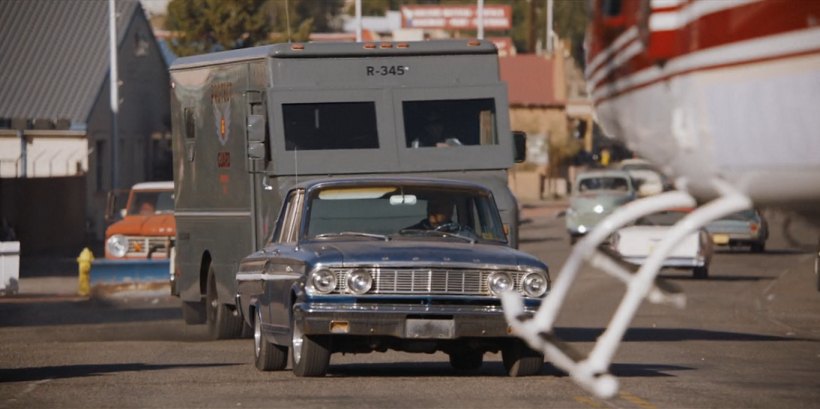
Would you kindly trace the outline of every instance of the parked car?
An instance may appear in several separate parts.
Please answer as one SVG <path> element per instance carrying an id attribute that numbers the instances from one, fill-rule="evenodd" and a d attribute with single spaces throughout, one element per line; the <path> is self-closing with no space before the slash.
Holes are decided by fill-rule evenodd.
<path id="1" fill-rule="evenodd" d="M 612 235 L 610 242 L 612 248 L 623 260 L 636 265 L 642 265 L 660 241 L 667 236 L 671 227 L 686 215 L 691 209 L 684 210 L 670 210 L 642 217 L 630 226 L 622 228 Z M 708 278 L 710 264 L 713 253 L 713 244 L 709 234 L 705 230 L 701 229 L 686 236 L 664 260 L 663 267 L 683 269 L 691 269 L 694 278 L 703 279 Z"/>
<path id="2" fill-rule="evenodd" d="M 644 197 L 660 193 L 671 188 L 671 184 L 663 173 L 659 169 L 649 162 L 643 159 L 626 159 L 617 164 L 617 169 L 623 170 L 629 173 L 636 182 L 639 197 Z"/>
<path id="3" fill-rule="evenodd" d="M 750 209 L 735 213 L 710 223 L 706 226 L 706 230 L 711 234 L 715 245 L 732 247 L 741 246 L 749 246 L 750 251 L 756 253 L 760 253 L 765 251 L 765 246 L 769 235 L 768 224 L 762 213 L 755 209 Z"/>
<path id="4" fill-rule="evenodd" d="M 241 260 L 236 278 L 237 308 L 254 333 L 255 366 L 261 371 L 285 369 L 289 348 L 292 353 L 292 369 L 296 376 L 323 376 L 327 372 L 331 354 L 397 350 L 411 352 L 446 352 L 455 369 L 472 370 L 482 366 L 484 352 L 500 352 L 509 376 L 533 375 L 541 370 L 544 356 L 528 348 L 520 339 L 509 334 L 498 295 L 505 291 L 515 291 L 524 296 L 527 314 L 534 313 L 551 285 L 547 266 L 537 258 L 510 247 L 490 189 L 469 183 L 435 179 L 381 178 L 344 178 L 318 180 L 299 184 L 288 192 L 273 235 L 264 248 Z"/>
<path id="5" fill-rule="evenodd" d="M 618 170 L 596 170 L 584 172 L 578 175 L 573 185 L 568 208 L 566 212 L 566 228 L 570 237 L 570 242 L 574 244 L 579 238 L 589 232 L 595 225 L 618 207 L 636 198 L 637 193 L 634 181 L 627 172 Z"/>

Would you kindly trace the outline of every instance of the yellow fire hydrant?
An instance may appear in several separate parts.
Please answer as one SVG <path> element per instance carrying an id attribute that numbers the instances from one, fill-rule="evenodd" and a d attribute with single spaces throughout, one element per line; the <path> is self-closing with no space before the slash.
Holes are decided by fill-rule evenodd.
<path id="1" fill-rule="evenodd" d="M 79 283 L 78 294 L 82 296 L 88 296 L 90 293 L 90 276 L 91 264 L 94 259 L 92 251 L 86 247 L 81 252 L 77 260 L 79 267 Z"/>

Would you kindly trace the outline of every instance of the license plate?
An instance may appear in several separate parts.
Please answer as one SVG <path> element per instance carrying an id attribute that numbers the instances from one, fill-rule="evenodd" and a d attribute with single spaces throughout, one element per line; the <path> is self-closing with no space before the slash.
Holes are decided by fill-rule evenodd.
<path id="1" fill-rule="evenodd" d="M 413 339 L 453 339 L 455 335 L 455 326 L 453 320 L 423 319 L 406 319 L 406 337 Z"/>
<path id="2" fill-rule="evenodd" d="M 717 235 L 713 235 L 713 242 L 720 245 L 729 243 L 729 236 L 725 234 L 715 234 Z"/>

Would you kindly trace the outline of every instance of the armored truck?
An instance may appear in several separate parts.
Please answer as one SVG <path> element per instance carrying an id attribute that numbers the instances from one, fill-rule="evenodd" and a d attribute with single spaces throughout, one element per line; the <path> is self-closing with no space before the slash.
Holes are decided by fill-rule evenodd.
<path id="1" fill-rule="evenodd" d="M 241 259 L 264 246 L 271 236 L 285 195 L 294 184 L 316 178 L 380 175 L 428 177 L 463 180 L 487 186 L 493 192 L 511 248 L 518 245 L 518 205 L 507 184 L 507 170 L 515 160 L 523 160 L 523 134 L 510 131 L 506 84 L 500 81 L 497 51 L 492 43 L 478 39 L 417 42 L 336 43 L 287 43 L 180 58 L 171 67 L 175 210 L 177 234 L 174 268 L 175 293 L 182 299 L 183 317 L 188 324 L 207 323 L 212 338 L 229 338 L 241 335 L 244 324 L 236 308 L 236 273 Z"/>

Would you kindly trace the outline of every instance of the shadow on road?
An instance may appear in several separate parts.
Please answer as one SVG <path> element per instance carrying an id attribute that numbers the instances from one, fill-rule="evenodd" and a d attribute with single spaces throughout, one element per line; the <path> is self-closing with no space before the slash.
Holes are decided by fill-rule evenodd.
<path id="1" fill-rule="evenodd" d="M 122 305 L 98 299 L 40 302 L 14 302 L 0 303 L 0 327 L 21 326 L 35 326 L 114 323 L 137 322 L 164 320 L 181 320 L 181 311 L 179 307 L 169 303 L 165 303 L 161 306 L 151 306 L 140 308 L 126 305 Z"/>
<path id="2" fill-rule="evenodd" d="M 807 340 L 795 337 L 785 337 L 766 335 L 695 329 L 677 328 L 629 328 L 624 337 L 624 342 L 667 342 L 690 341 L 748 341 L 752 342 L 767 341 L 792 341 Z M 565 342 L 595 342 L 603 333 L 603 328 L 572 328 L 562 327 L 555 330 L 557 336 Z"/>
<path id="3" fill-rule="evenodd" d="M 78 365 L 54 366 L 7 369 L 0 369 L 0 383 L 11 382 L 28 382 L 49 379 L 59 379 L 97 376 L 110 373 L 152 371 L 180 368 L 215 368 L 229 366 L 244 365 L 244 363 L 216 364 L 177 364 L 155 365 L 136 363 L 122 363 L 120 364 L 100 364 Z"/>

